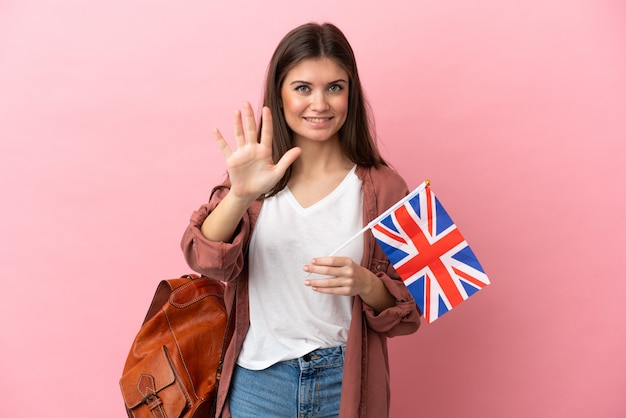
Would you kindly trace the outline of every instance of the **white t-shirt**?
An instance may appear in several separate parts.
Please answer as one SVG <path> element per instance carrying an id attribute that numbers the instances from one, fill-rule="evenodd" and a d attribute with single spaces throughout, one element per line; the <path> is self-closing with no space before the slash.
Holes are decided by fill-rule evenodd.
<path id="1" fill-rule="evenodd" d="M 264 369 L 280 361 L 296 358 L 316 349 L 332 347 L 346 342 L 350 323 L 353 297 L 321 294 L 304 285 L 304 281 L 323 277 L 303 272 L 303 265 L 310 264 L 311 258 L 329 255 L 363 228 L 361 180 L 355 174 L 356 165 L 335 190 L 312 206 L 303 209 L 287 187 L 276 195 L 264 201 L 251 238 L 249 253 L 249 285 L 250 327 L 237 363 L 243 367 L 254 370 Z M 350 257 L 357 264 L 361 263 L 363 252 L 363 238 L 356 238 L 336 255 Z"/>

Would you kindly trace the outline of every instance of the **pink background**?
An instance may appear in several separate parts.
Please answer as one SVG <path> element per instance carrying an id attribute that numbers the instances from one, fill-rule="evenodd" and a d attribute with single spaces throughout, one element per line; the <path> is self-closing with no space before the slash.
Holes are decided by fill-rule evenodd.
<path id="1" fill-rule="evenodd" d="M 152 1 L 4 0 L 0 5 L 0 171 L 2 190 L 0 229 L 0 369 L 1 415 L 8 417 L 125 417 L 118 381 L 129 348 L 159 280 L 189 272 L 178 247 L 190 212 L 206 200 L 210 187 L 221 180 L 225 167 L 209 132 L 215 125 L 230 133 L 232 111 L 246 99 L 258 106 L 265 67 L 277 42 L 292 27 L 311 20 L 336 22 L 351 40 L 375 115 L 383 152 L 413 187 L 428 179 L 478 255 L 493 284 L 416 335 L 390 340 L 393 400 L 391 417 L 623 417 L 626 413 L 626 347 L 624 257 L 625 244 L 626 116 L 626 8 L 621 0 L 467 1 L 320 1 L 306 5 L 291 1 Z"/>

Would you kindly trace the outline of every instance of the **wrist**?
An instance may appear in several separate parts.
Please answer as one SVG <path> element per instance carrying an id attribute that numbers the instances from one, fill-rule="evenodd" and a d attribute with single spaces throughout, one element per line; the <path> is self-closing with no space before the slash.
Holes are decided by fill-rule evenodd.
<path id="1" fill-rule="evenodd" d="M 247 195 L 240 195 L 235 191 L 231 189 L 224 198 L 223 200 L 227 201 L 227 205 L 234 209 L 240 209 L 243 213 L 259 196 Z"/>
<path id="2" fill-rule="evenodd" d="M 386 309 L 395 305 L 395 300 L 389 292 L 382 279 L 374 274 L 374 273 L 368 270 L 370 274 L 367 287 L 361 296 L 361 299 L 370 306 L 378 313 L 379 313 Z"/>

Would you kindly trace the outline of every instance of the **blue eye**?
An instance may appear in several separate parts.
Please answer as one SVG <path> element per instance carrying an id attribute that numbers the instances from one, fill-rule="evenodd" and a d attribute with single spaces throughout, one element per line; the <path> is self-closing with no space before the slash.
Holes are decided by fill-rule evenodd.
<path id="1" fill-rule="evenodd" d="M 302 93 L 305 93 L 309 91 L 309 87 L 305 85 L 300 85 L 295 88 L 295 91 Z"/>
<path id="2" fill-rule="evenodd" d="M 329 86 L 328 90 L 331 92 L 338 92 L 344 89 L 343 88 L 341 85 L 337 84 L 332 84 L 334 85 Z"/>

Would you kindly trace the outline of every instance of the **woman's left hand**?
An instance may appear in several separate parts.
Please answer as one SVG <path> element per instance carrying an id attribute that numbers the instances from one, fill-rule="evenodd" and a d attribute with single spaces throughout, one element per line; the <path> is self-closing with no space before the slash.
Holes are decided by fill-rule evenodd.
<path id="1" fill-rule="evenodd" d="M 315 291 L 320 293 L 347 296 L 358 296 L 379 312 L 388 307 L 395 305 L 395 300 L 390 294 L 381 280 L 374 273 L 358 264 L 348 257 L 329 256 L 312 259 L 311 264 L 304 266 L 304 271 L 313 274 L 328 276 L 324 278 L 305 280 L 304 284 L 311 287 Z"/>
<path id="2" fill-rule="evenodd" d="M 304 271 L 313 274 L 328 276 L 327 278 L 305 280 L 305 285 L 309 286 L 316 292 L 348 296 L 352 296 L 369 293 L 373 285 L 372 283 L 379 280 L 372 272 L 357 264 L 350 257 L 341 257 L 332 256 L 328 257 L 322 257 L 313 259 L 310 265 L 304 266 Z"/>

